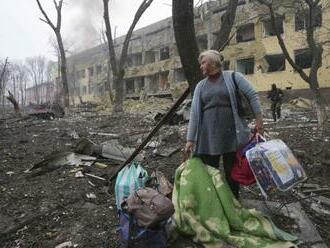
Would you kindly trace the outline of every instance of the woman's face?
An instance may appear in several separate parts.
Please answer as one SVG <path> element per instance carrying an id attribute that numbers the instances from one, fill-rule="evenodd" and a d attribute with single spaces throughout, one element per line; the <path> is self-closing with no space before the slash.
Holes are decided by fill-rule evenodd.
<path id="1" fill-rule="evenodd" d="M 210 74 L 211 71 L 212 73 L 213 69 L 208 60 L 206 57 L 202 57 L 201 61 L 200 62 L 200 68 L 202 72 L 203 75 L 206 76 Z"/>

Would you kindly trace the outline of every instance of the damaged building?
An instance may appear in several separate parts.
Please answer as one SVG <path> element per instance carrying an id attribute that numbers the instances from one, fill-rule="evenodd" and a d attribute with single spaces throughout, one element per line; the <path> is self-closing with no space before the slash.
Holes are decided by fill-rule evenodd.
<path id="1" fill-rule="evenodd" d="M 265 91 L 269 89 L 271 84 L 275 83 L 283 89 L 292 90 L 305 90 L 309 88 L 286 60 L 279 45 L 268 15 L 260 15 L 256 1 L 250 0 L 240 0 L 233 29 L 234 37 L 223 52 L 224 58 L 224 69 L 234 70 L 243 73 L 253 84 L 258 91 Z M 176 45 L 174 36 L 172 18 L 168 18 L 135 31 L 134 30 L 130 43 L 124 81 L 124 91 L 126 97 L 137 97 L 142 94 L 149 95 L 174 95 L 176 90 L 186 87 L 185 78 Z M 112 75 L 109 71 L 107 46 L 104 44 L 81 52 L 68 58 L 69 86 L 72 103 L 81 101 L 99 101 L 105 93 L 107 78 L 112 82 Z M 276 24 L 288 48 L 290 54 L 297 64 L 307 71 L 311 66 L 311 54 L 307 47 L 305 30 L 306 26 L 306 14 L 299 13 L 292 9 L 279 8 L 279 14 L 276 18 Z M 221 1 L 210 1 L 195 10 L 195 27 L 198 46 L 201 51 L 211 48 L 215 35 L 220 29 L 222 17 L 226 10 L 228 0 Z M 317 12 L 314 19 L 316 28 L 315 35 L 318 39 L 329 39 L 330 33 L 322 24 L 327 23 L 330 16 L 329 12 L 326 8 Z M 330 62 L 328 57 L 329 47 L 324 46 L 322 65 L 318 73 L 320 87 L 329 88 L 330 84 L 328 78 Z M 125 36 L 116 38 L 114 42 L 117 56 L 120 53 Z"/>

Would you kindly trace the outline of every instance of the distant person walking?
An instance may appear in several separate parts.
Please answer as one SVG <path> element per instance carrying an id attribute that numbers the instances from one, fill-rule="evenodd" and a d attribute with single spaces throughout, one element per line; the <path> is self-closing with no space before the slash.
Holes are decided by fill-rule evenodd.
<path id="1" fill-rule="evenodd" d="M 272 115 L 275 123 L 278 119 L 282 118 L 281 117 L 281 111 L 282 99 L 284 95 L 281 89 L 277 88 L 276 84 L 272 84 L 271 89 L 268 93 L 267 98 L 271 100 L 271 107 Z"/>

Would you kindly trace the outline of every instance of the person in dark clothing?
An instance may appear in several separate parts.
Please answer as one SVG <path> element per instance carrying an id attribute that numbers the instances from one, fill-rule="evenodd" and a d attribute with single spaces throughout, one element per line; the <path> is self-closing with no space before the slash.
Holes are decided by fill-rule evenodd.
<path id="1" fill-rule="evenodd" d="M 281 111 L 282 99 L 284 95 L 281 89 L 277 88 L 276 84 L 272 84 L 272 88 L 271 89 L 268 93 L 267 98 L 271 100 L 271 109 L 274 122 L 276 122 L 276 120 L 281 118 Z"/>

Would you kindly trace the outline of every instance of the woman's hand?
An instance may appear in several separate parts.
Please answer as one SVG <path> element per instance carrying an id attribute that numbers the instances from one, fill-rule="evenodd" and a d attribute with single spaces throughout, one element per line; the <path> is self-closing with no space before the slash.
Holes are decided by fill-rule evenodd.
<path id="1" fill-rule="evenodd" d="M 185 144 L 185 148 L 184 150 L 186 154 L 191 154 L 193 152 L 194 146 L 194 142 L 192 141 L 187 141 L 186 146 Z"/>
<path id="2" fill-rule="evenodd" d="M 263 135 L 264 130 L 263 129 L 263 120 L 261 112 L 260 114 L 257 114 L 256 117 L 256 123 L 255 128 L 258 133 L 262 135 Z"/>

